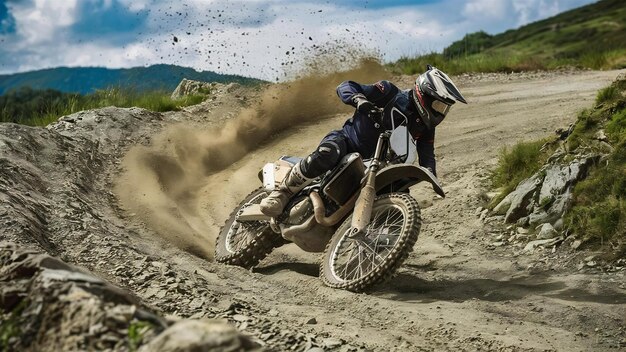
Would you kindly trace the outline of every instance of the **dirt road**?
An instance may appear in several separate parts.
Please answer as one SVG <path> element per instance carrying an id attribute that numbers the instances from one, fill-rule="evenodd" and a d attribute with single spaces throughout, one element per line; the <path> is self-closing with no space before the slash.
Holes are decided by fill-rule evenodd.
<path id="1" fill-rule="evenodd" d="M 81 144 L 76 147 L 82 154 L 69 166 L 59 157 L 31 161 L 55 160 L 51 170 L 67 167 L 65 174 L 52 174 L 47 181 L 54 185 L 40 191 L 53 201 L 41 201 L 40 211 L 30 206 L 24 211 L 48 212 L 45 239 L 21 240 L 19 227 L 7 232 L 9 240 L 37 244 L 46 251 L 87 268 L 136 294 L 146 303 L 168 314 L 189 317 L 225 317 L 273 350 L 304 350 L 318 345 L 326 350 L 425 351 L 609 351 L 626 349 L 626 281 L 624 269 L 608 272 L 595 268 L 578 269 L 581 258 L 594 253 L 574 253 L 564 247 L 522 255 L 520 245 L 492 246 L 498 236 L 509 231 L 498 223 L 480 220 L 477 208 L 484 206 L 488 172 L 495 165 L 499 149 L 521 140 L 532 140 L 551 135 L 556 128 L 569 126 L 580 109 L 591 106 L 597 90 L 611 83 L 619 71 L 469 76 L 456 79 L 470 105 L 455 107 L 437 132 L 436 143 L 439 176 L 448 196 L 439 200 L 428 187 L 417 186 L 411 193 L 420 201 L 424 223 L 416 247 L 395 277 L 364 295 L 324 287 L 318 276 L 318 255 L 305 253 L 290 244 L 277 250 L 252 271 L 216 264 L 205 258 L 212 249 L 209 245 L 235 204 L 258 185 L 256 175 L 262 164 L 284 154 L 306 156 L 328 130 L 341 127 L 347 114 L 330 113 L 305 123 L 296 124 L 247 150 L 237 161 L 205 178 L 183 168 L 185 160 L 193 164 L 198 156 L 189 144 L 212 142 L 167 129 L 178 121 L 197 130 L 234 120 L 235 94 L 207 111 L 176 112 L 162 116 L 133 111 L 119 130 L 120 151 L 100 150 L 110 142 L 105 138 L 88 148 Z M 130 143 L 143 144 L 141 157 L 120 157 Z M 29 188 L 14 198 L 25 204 L 33 200 L 38 191 Z M 57 137 L 58 155 L 63 155 L 68 140 Z M 125 171 L 135 161 L 141 161 L 139 171 L 129 176 Z M 393 79 L 402 87 L 411 86 L 410 76 Z M 51 132 L 38 132 L 37 145 L 42 145 Z M 144 198 L 136 208 L 130 195 Z M 143 172 L 157 164 L 159 174 Z M 26 224 L 41 226 L 34 216 Z M 19 139 L 10 148 L 30 141 Z M 25 152 L 24 161 L 36 158 Z M 71 177 L 80 177 L 81 183 L 71 182 Z M 91 162 L 100 152 L 103 160 Z M 232 151 L 224 148 L 217 152 L 227 154 Z M 99 119 L 87 114 L 85 120 Z M 116 184 L 115 196 L 109 189 Z M 56 149 L 46 149 L 51 156 Z"/>
<path id="2" fill-rule="evenodd" d="M 460 86 L 470 104 L 456 107 L 439 129 L 436 141 L 439 173 L 448 197 L 442 200 L 436 199 L 428 188 L 419 187 L 411 192 L 422 203 L 425 223 L 415 250 L 396 277 L 369 293 L 359 295 L 325 288 L 317 278 L 318 256 L 304 253 L 289 245 L 274 253 L 252 274 L 232 269 L 227 271 L 234 275 L 245 275 L 254 285 L 243 284 L 233 290 L 239 295 L 255 296 L 268 307 L 273 307 L 298 325 L 314 317 L 319 324 L 304 329 L 328 334 L 380 350 L 541 350 L 576 351 L 603 350 L 620 345 L 625 349 L 626 297 L 624 273 L 609 275 L 580 272 L 574 266 L 551 271 L 547 253 L 519 254 L 520 248 L 486 249 L 495 239 L 489 234 L 492 228 L 478 219 L 476 209 L 482 205 L 488 171 L 496 164 L 498 149 L 521 140 L 533 140 L 551 135 L 557 127 L 566 127 L 573 122 L 578 111 L 591 105 L 597 91 L 617 76 L 617 72 L 586 72 L 574 74 L 538 76 L 495 81 L 488 79 L 473 82 L 461 79 Z M 213 176 L 202 191 L 202 211 L 212 219 L 211 228 L 218 229 L 236 202 L 257 185 L 238 182 L 254 180 L 260 164 L 284 154 L 306 155 L 329 129 L 340 127 L 346 115 L 339 115 L 317 123 L 296 127 L 251 153 L 228 169 Z M 229 186 L 230 182 L 248 185 L 235 189 Z"/>

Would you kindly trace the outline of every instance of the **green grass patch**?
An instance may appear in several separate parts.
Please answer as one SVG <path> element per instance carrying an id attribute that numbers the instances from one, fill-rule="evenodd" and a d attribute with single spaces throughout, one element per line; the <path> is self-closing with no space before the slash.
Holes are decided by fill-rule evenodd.
<path id="1" fill-rule="evenodd" d="M 543 140 L 517 143 L 511 147 L 505 147 L 500 150 L 498 165 L 491 175 L 491 180 L 494 187 L 501 189 L 500 195 L 494 198 L 490 203 L 490 207 L 497 205 L 506 195 L 514 190 L 521 181 L 531 176 L 539 170 L 554 151 L 556 145 L 547 140 Z"/>
<path id="2" fill-rule="evenodd" d="M 128 331 L 128 347 L 131 352 L 137 351 L 137 350 L 143 343 L 144 337 L 148 331 L 154 328 L 154 327 L 150 322 L 138 320 L 133 320 L 129 326 Z"/>
<path id="3" fill-rule="evenodd" d="M 567 141 L 572 151 L 582 147 L 593 149 L 595 132 L 603 128 L 609 141 L 613 149 L 599 162 L 591 170 L 587 178 L 576 185 L 574 189 L 574 203 L 570 212 L 566 214 L 565 221 L 571 230 L 582 238 L 586 243 L 593 245 L 606 246 L 611 249 L 615 256 L 623 256 L 626 252 L 626 79 L 615 82 L 610 86 L 599 91 L 594 108 L 583 112 L 579 117 L 574 132 Z"/>
<path id="4" fill-rule="evenodd" d="M 170 94 L 162 91 L 138 92 L 130 89 L 112 88 L 105 90 L 100 90 L 88 95 L 71 94 L 50 90 L 34 90 L 26 87 L 0 96 L 0 122 L 12 122 L 35 126 L 43 126 L 56 121 L 59 117 L 85 110 L 113 106 L 126 108 L 131 107 L 138 107 L 158 112 L 175 111 L 183 107 L 197 104 L 203 101 L 206 96 L 201 94 L 197 95 L 186 96 L 178 100 L 171 99 Z"/>
<path id="5" fill-rule="evenodd" d="M 601 163 L 592 170 L 587 178 L 576 185 L 574 191 L 574 205 L 570 212 L 566 215 L 565 220 L 573 232 L 580 235 L 585 242 L 602 246 L 608 245 L 612 249 L 625 248 L 626 234 L 626 159 L 626 143 L 621 143 L 605 164 Z"/>
<path id="6" fill-rule="evenodd" d="M 0 351 L 9 351 L 9 342 L 12 337 L 17 337 L 21 334 L 20 324 L 19 320 L 24 310 L 28 305 L 28 301 L 24 299 L 10 312 L 7 314 L 0 314 L 0 319 L 2 319 L 0 322 Z"/>
<path id="7" fill-rule="evenodd" d="M 488 34 L 483 31 L 468 34 L 446 48 L 440 53 L 426 53 L 412 57 L 405 57 L 390 65 L 394 72 L 406 74 L 414 74 L 423 72 L 427 64 L 431 64 L 451 74 L 459 74 L 469 72 L 513 72 L 573 67 L 595 69 L 617 69 L 626 67 L 626 8 L 623 4 L 623 0 L 603 0 L 555 16 L 495 35 Z"/>

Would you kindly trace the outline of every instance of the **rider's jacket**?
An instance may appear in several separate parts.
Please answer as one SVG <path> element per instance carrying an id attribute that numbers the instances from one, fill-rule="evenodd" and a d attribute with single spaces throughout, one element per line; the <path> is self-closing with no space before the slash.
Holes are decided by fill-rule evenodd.
<path id="1" fill-rule="evenodd" d="M 369 158 L 374 154 L 379 134 L 383 131 L 393 129 L 401 125 L 407 125 L 410 132 L 415 140 L 419 159 L 419 164 L 430 169 L 436 176 L 436 163 L 434 153 L 434 140 L 435 130 L 428 130 L 419 118 L 419 116 L 412 106 L 409 95 L 410 90 L 399 90 L 394 84 L 384 80 L 371 85 L 365 85 L 352 81 L 344 81 L 337 88 L 337 94 L 345 104 L 356 107 L 353 98 L 355 94 L 363 94 L 367 99 L 378 107 L 384 109 L 382 125 L 377 127 L 372 119 L 356 110 L 353 116 L 344 123 L 343 132 L 347 135 L 352 146 L 357 151 L 365 158 Z M 405 115 L 407 120 L 399 114 L 391 114 L 394 108 L 398 109 L 401 113 Z"/>

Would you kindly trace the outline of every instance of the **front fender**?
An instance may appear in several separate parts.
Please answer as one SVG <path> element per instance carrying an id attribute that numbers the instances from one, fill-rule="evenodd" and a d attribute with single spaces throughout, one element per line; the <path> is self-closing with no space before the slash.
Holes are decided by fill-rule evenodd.
<path id="1" fill-rule="evenodd" d="M 418 183 L 424 181 L 430 182 L 435 192 L 442 197 L 445 197 L 445 193 L 442 188 L 437 179 L 429 170 L 423 167 L 413 165 L 401 164 L 386 167 L 377 173 L 375 183 L 377 193 L 392 185 L 395 181 L 401 181 L 401 190 L 405 190 Z"/>

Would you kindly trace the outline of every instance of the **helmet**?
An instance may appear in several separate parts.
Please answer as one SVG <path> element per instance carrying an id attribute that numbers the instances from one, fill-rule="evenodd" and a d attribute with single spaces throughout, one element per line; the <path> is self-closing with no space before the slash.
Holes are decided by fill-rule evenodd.
<path id="1" fill-rule="evenodd" d="M 443 72 L 427 64 L 427 71 L 416 78 L 415 85 L 410 94 L 419 116 L 428 129 L 432 129 L 440 123 L 441 123 L 449 111 L 451 106 L 457 101 L 467 104 L 465 99 L 449 77 Z"/>

